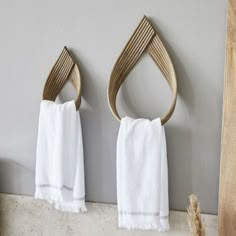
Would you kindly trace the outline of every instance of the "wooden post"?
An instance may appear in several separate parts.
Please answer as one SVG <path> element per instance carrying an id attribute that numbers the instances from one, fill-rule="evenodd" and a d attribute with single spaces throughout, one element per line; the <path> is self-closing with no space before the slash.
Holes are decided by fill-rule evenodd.
<path id="1" fill-rule="evenodd" d="M 219 208 L 218 212 L 219 216 L 218 227 L 218 232 L 220 236 L 232 236 L 236 235 L 236 0 L 228 0 L 227 29 L 226 54 L 224 88 L 223 111 L 223 117 L 221 141 L 221 152 L 220 175 L 219 202 Z"/>

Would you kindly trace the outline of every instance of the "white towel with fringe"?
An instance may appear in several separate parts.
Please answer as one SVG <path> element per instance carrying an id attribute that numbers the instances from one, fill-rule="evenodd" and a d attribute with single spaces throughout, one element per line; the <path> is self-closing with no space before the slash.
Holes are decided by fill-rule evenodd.
<path id="1" fill-rule="evenodd" d="M 138 229 L 150 229 L 157 230 L 161 232 L 169 230 L 169 222 L 168 218 L 169 212 L 168 185 L 168 176 L 167 161 L 166 142 L 164 126 L 162 126 L 160 118 L 150 121 L 146 119 L 135 119 L 126 117 L 121 120 L 117 143 L 117 194 L 119 227 L 129 229 L 135 228 Z"/>
<path id="2" fill-rule="evenodd" d="M 70 101 L 63 104 L 59 104 L 51 101 L 43 100 L 40 105 L 38 134 L 36 158 L 36 175 L 35 180 L 36 184 L 35 199 L 43 199 L 53 204 L 56 209 L 71 212 L 81 212 L 86 211 L 85 200 L 84 173 L 83 145 L 82 138 L 82 133 L 80 115 L 76 108 L 74 101 Z"/>

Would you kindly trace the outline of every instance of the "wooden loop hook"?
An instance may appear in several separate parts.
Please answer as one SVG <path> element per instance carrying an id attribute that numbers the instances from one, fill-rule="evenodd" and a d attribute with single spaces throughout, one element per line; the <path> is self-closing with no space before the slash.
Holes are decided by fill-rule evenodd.
<path id="1" fill-rule="evenodd" d="M 55 101 L 56 98 L 62 89 L 66 82 L 66 81 L 70 80 L 72 83 L 77 92 L 77 96 L 75 100 L 76 109 L 78 110 L 80 106 L 81 102 L 81 79 L 78 65 L 76 64 L 67 47 L 64 47 L 59 57 L 54 65 L 51 70 L 45 84 L 43 92 L 43 99 L 46 100 Z"/>
<path id="2" fill-rule="evenodd" d="M 112 71 L 109 83 L 108 90 L 108 100 L 111 111 L 117 120 L 121 119 L 117 111 L 116 104 L 116 99 L 118 91 L 122 84 L 125 79 L 145 50 L 149 53 L 167 81 L 172 91 L 173 95 L 173 101 L 169 110 L 161 119 L 162 125 L 166 123 L 170 118 L 174 111 L 176 105 L 177 95 L 177 82 L 175 73 L 173 65 L 167 51 L 164 46 L 156 32 L 148 20 L 146 16 L 144 16 L 123 50 L 115 64 Z"/>

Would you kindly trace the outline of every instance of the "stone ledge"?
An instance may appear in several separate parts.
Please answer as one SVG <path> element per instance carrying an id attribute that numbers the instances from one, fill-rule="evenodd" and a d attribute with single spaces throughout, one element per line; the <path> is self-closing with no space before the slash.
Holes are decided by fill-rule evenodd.
<path id="1" fill-rule="evenodd" d="M 66 213 L 58 211 L 51 207 L 51 205 L 42 201 L 34 200 L 33 197 L 4 194 L 0 194 L 0 235 L 3 236 L 31 235 L 58 236 L 70 235 L 87 236 L 121 236 L 125 235 L 130 236 L 140 236 L 144 235 L 151 236 L 157 235 L 174 236 L 180 236 L 189 235 L 186 212 L 170 211 L 170 222 L 171 230 L 167 233 L 159 233 L 155 231 L 127 230 L 119 229 L 117 226 L 117 210 L 116 205 L 96 203 L 87 203 L 88 212 L 79 214 L 71 213 Z M 217 235 L 217 216 L 211 215 L 203 215 L 207 228 L 207 236 L 213 236 Z"/>

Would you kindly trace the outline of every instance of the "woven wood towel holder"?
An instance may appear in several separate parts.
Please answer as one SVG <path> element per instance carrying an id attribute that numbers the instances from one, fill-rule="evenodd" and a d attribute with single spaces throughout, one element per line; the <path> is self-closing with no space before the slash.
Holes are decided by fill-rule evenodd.
<path id="1" fill-rule="evenodd" d="M 170 57 L 168 53 L 156 32 L 148 20 L 146 16 L 144 16 L 123 50 L 115 64 L 112 71 L 109 83 L 108 90 L 108 101 L 110 109 L 116 119 L 120 121 L 120 117 L 117 111 L 116 104 L 116 99 L 118 91 L 122 84 L 125 79 L 145 50 L 149 53 L 167 81 L 172 91 L 173 95 L 173 101 L 169 110 L 161 119 L 162 125 L 166 123 L 170 118 L 174 111 L 176 105 L 177 93 L 177 82 L 175 72 Z"/>
<path id="2" fill-rule="evenodd" d="M 78 65 L 76 64 L 74 59 L 71 55 L 67 47 L 64 47 L 59 57 L 54 65 L 51 70 L 45 84 L 43 92 L 43 100 L 47 100 L 54 101 L 62 89 L 66 81 L 71 81 L 77 93 L 77 96 L 75 100 L 76 109 L 78 110 L 80 106 L 81 102 L 81 79 Z"/>

